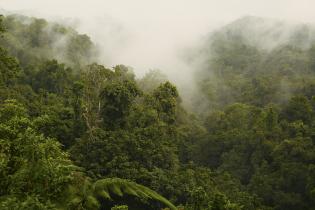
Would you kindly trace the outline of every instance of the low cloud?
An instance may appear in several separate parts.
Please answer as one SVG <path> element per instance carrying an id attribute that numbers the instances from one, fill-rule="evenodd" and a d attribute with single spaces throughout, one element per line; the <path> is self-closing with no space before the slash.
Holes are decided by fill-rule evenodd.
<path id="1" fill-rule="evenodd" d="M 45 18 L 72 26 L 80 32 L 89 35 L 99 48 L 101 53 L 99 62 L 109 67 L 119 64 L 124 64 L 133 67 L 136 75 L 141 77 L 150 69 L 159 69 L 178 85 L 183 94 L 190 95 L 194 92 L 193 74 L 195 66 L 186 61 L 186 53 L 200 45 L 209 32 L 240 17 L 249 15 L 273 18 L 284 20 L 308 23 L 315 22 L 314 12 L 315 2 L 310 0 L 272 0 L 237 0 L 233 1 L 227 0 L 154 0 L 135 0 L 131 1 L 115 0 L 92 0 L 88 1 L 78 0 L 57 0 L 53 1 L 43 0 L 30 0 L 26 1 L 16 0 L 0 0 L 0 8 L 8 11 Z"/>

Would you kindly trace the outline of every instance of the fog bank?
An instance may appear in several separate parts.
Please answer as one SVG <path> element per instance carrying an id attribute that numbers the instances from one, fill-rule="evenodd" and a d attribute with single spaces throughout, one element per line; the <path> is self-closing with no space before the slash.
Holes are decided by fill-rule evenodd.
<path id="1" fill-rule="evenodd" d="M 115 0 L 57 0 L 53 1 L 43 0 L 0 0 L 0 8 L 12 12 L 40 17 L 59 22 L 72 26 L 80 32 L 89 35 L 100 48 L 101 54 L 99 62 L 109 67 L 119 64 L 123 64 L 133 67 L 137 76 L 141 76 L 150 69 L 159 69 L 166 74 L 173 81 L 177 83 L 184 94 L 189 95 L 193 90 L 192 75 L 193 67 L 184 61 L 185 54 L 199 45 L 205 36 L 211 31 L 242 16 L 251 15 L 305 23 L 315 22 L 315 16 L 313 10 L 315 2 L 310 0 L 236 0 L 161 0 L 157 1 L 149 0 L 135 0 L 131 1 Z"/>

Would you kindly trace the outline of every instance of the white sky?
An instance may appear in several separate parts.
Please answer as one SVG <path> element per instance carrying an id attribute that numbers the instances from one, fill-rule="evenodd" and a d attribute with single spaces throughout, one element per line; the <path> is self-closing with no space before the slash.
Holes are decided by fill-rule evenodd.
<path id="1" fill-rule="evenodd" d="M 87 0 L 34 0 L 0 0 L 1 5 L 4 9 L 15 10 L 32 10 L 46 14 L 52 15 L 73 16 L 96 16 L 103 13 L 108 14 L 116 18 L 125 19 L 132 21 L 143 21 L 144 18 L 149 20 L 162 21 L 176 20 L 181 22 L 182 18 L 187 20 L 192 18 L 196 20 L 202 18 L 210 18 L 223 19 L 236 18 L 239 16 L 249 14 L 253 15 L 279 17 L 282 18 L 291 18 L 305 21 L 314 20 L 314 10 L 315 2 L 312 0 Z"/>
<path id="2" fill-rule="evenodd" d="M 315 0 L 0 0 L 0 8 L 11 11 L 17 11 L 45 18 L 69 21 L 66 19 L 79 19 L 77 29 L 82 33 L 90 35 L 103 49 L 102 62 L 109 67 L 118 64 L 125 64 L 134 67 L 137 74 L 141 75 L 149 69 L 156 68 L 162 69 L 174 78 L 181 74 L 187 67 L 179 60 L 178 55 L 182 49 L 194 45 L 201 37 L 206 35 L 213 28 L 246 15 L 250 15 L 306 22 L 315 22 Z"/>

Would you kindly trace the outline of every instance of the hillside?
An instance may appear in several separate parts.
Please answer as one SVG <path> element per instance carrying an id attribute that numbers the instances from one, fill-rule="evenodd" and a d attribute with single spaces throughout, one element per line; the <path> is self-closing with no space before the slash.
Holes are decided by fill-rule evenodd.
<path id="1" fill-rule="evenodd" d="M 212 33 L 195 55 L 200 64 L 194 68 L 199 89 L 196 94 L 195 111 L 184 109 L 177 87 L 156 71 L 149 72 L 142 78 L 137 78 L 130 68 L 124 65 L 108 68 L 95 62 L 95 46 L 87 35 L 81 35 L 73 29 L 41 19 L 15 15 L 0 18 L 0 131 L 0 210 L 96 209 L 113 210 L 162 210 L 313 210 L 315 205 L 315 54 L 313 30 L 311 26 L 299 25 L 293 27 L 277 21 L 253 17 L 242 18 Z"/>
<path id="2" fill-rule="evenodd" d="M 253 105 L 262 106 L 266 105 L 270 103 L 281 104 L 286 103 L 292 95 L 300 94 L 313 95 L 315 64 L 314 56 L 315 54 L 314 28 L 310 25 L 300 24 L 290 24 L 276 20 L 253 17 L 244 17 L 229 24 L 209 35 L 203 46 L 199 51 L 198 58 L 200 62 L 197 73 L 197 82 L 208 100 L 210 106 L 221 107 L 233 102 L 239 102 Z"/>
<path id="3" fill-rule="evenodd" d="M 93 62 L 97 61 L 97 50 L 95 46 L 87 35 L 80 34 L 73 29 L 56 23 L 48 22 L 46 20 L 18 15 L 8 15 L 3 20 L 3 25 L 5 29 L 1 43 L 3 47 L 7 48 L 12 55 L 18 58 L 22 66 L 38 63 L 40 60 L 55 59 L 72 67 L 82 67 Z"/>

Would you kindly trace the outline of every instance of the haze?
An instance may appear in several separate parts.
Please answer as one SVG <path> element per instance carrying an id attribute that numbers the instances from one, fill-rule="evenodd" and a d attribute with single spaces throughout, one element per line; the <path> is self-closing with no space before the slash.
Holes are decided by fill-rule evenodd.
<path id="1" fill-rule="evenodd" d="M 160 69 L 168 75 L 170 79 L 185 86 L 190 80 L 192 69 L 182 59 L 183 54 L 196 45 L 212 30 L 224 24 L 246 15 L 260 16 L 300 22 L 315 22 L 314 8 L 315 2 L 311 0 L 198 0 L 135 0 L 131 1 L 113 0 L 56 0 L 52 1 L 44 0 L 0 0 L 0 8 L 9 11 L 48 19 L 72 25 L 81 33 L 87 34 L 100 46 L 102 54 L 99 61 L 109 67 L 119 64 L 124 64 L 133 67 L 136 74 L 140 76 L 150 69 Z"/>

